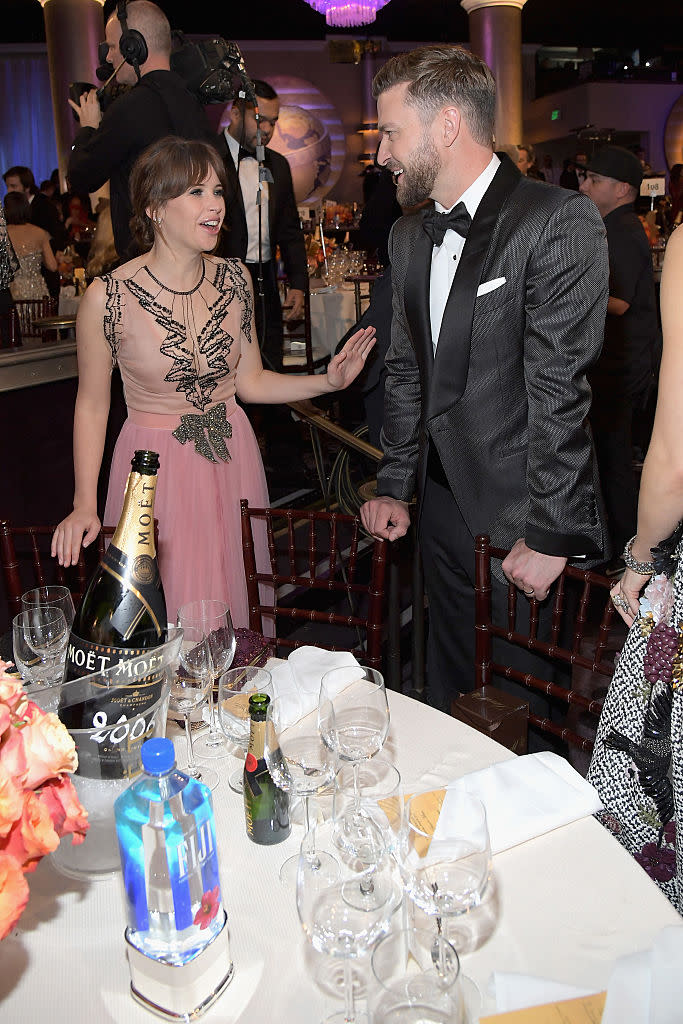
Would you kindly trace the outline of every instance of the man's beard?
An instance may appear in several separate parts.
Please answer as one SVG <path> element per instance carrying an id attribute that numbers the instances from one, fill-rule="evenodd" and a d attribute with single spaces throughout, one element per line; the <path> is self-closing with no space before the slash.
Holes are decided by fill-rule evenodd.
<path id="1" fill-rule="evenodd" d="M 419 144 L 411 155 L 411 162 L 409 166 L 405 165 L 403 171 L 397 179 L 397 200 L 402 207 L 411 207 L 419 205 L 431 196 L 436 178 L 440 168 L 440 162 L 438 152 L 431 138 L 424 133 Z"/>

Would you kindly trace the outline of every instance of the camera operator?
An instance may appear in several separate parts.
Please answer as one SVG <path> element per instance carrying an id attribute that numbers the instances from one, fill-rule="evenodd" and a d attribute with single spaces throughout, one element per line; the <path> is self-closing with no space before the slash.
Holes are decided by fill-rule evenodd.
<path id="1" fill-rule="evenodd" d="M 95 89 L 81 96 L 79 103 L 69 102 L 79 118 L 81 128 L 75 138 L 68 169 L 69 186 L 76 192 L 94 192 L 110 179 L 111 210 L 115 244 L 119 259 L 123 260 L 135 255 L 129 225 L 132 214 L 129 192 L 129 176 L 137 156 L 153 142 L 168 135 L 177 135 L 184 138 L 213 141 L 213 135 L 202 105 L 187 89 L 182 79 L 170 69 L 171 35 L 169 22 L 160 8 L 149 0 L 133 0 L 128 4 L 119 1 L 116 13 L 108 19 L 105 36 L 108 47 L 108 61 L 117 69 L 116 82 L 134 87 L 117 99 L 102 114 Z"/>

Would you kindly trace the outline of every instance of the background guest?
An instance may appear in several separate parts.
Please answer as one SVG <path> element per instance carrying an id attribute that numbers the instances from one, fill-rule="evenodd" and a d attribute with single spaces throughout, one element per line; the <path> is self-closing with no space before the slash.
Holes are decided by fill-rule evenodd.
<path id="1" fill-rule="evenodd" d="M 19 269 L 10 285 L 13 299 L 38 299 L 48 296 L 48 290 L 41 271 L 43 267 L 53 273 L 57 271 L 57 262 L 50 244 L 50 238 L 47 231 L 30 222 L 31 209 L 26 195 L 22 192 L 9 192 L 5 200 L 5 213 L 7 224 L 7 232 L 19 262 Z"/>
<path id="2" fill-rule="evenodd" d="M 283 347 L 283 317 L 277 278 L 276 248 L 279 247 L 288 281 L 288 304 L 287 319 L 300 319 L 304 311 L 304 294 L 309 285 L 305 242 L 295 198 L 290 167 L 285 157 L 270 148 L 265 149 L 265 165 L 273 180 L 263 183 L 261 214 L 261 239 L 259 248 L 259 209 L 257 205 L 259 168 L 255 155 L 257 127 L 253 103 L 237 99 L 229 109 L 229 124 L 215 142 L 224 161 L 229 188 L 227 195 L 226 231 L 217 250 L 221 255 L 239 258 L 246 263 L 254 286 L 257 335 L 265 365 L 275 370 L 282 369 Z M 280 98 L 267 82 L 256 80 L 252 83 L 258 100 L 262 144 L 267 147 L 273 136 L 280 112 Z M 259 254 L 263 273 L 263 302 L 259 296 Z"/>
<path id="3" fill-rule="evenodd" d="M 24 194 L 30 205 L 29 222 L 47 231 L 54 254 L 68 245 L 68 236 L 59 213 L 52 201 L 38 191 L 32 171 L 26 166 L 15 166 L 8 169 L 3 175 L 8 193 L 15 192 Z M 53 298 L 58 298 L 60 285 L 59 274 L 46 268 L 43 273 L 49 293 Z"/>
<path id="4" fill-rule="evenodd" d="M 659 346 L 659 335 L 651 254 L 648 239 L 634 208 L 643 175 L 641 164 L 636 155 L 621 147 L 607 146 L 593 155 L 580 190 L 596 204 L 606 227 L 609 255 L 609 294 L 602 352 L 589 377 L 593 393 L 590 415 L 614 556 L 620 555 L 628 538 L 635 532 L 637 491 L 633 467 L 632 434 L 634 412 L 641 416 L 655 385 Z"/>
<path id="5" fill-rule="evenodd" d="M 10 283 L 19 268 L 19 264 L 7 231 L 3 207 L 0 202 L 0 344 L 7 345 L 12 341 L 16 344 L 20 342 L 19 328 L 15 317 L 15 331 L 11 331 L 11 319 L 14 315 L 14 302 L 10 290 Z"/>

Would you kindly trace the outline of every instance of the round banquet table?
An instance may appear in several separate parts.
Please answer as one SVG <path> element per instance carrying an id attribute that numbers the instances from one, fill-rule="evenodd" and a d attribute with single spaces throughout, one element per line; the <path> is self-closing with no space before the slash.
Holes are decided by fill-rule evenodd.
<path id="1" fill-rule="evenodd" d="M 480 949 L 463 957 L 463 968 L 484 992 L 493 969 L 534 975 L 599 991 L 606 987 L 615 957 L 649 948 L 656 933 L 666 925 L 680 925 L 680 917 L 641 868 L 595 820 L 588 817 L 495 856 L 494 868 L 500 911 L 496 930 Z M 155 1018 L 131 999 L 123 936 L 124 918 L 119 875 L 100 881 L 75 881 L 62 876 L 46 857 L 29 879 L 31 899 L 17 927 L 0 946 L 0 1021 L 22 1022 L 150 1024 Z M 295 826 L 288 841 L 271 848 L 254 846 L 246 837 L 241 799 L 228 788 L 227 777 L 235 762 L 230 758 L 219 763 L 222 779 L 213 794 L 223 895 L 228 914 L 235 971 L 231 985 L 202 1019 L 209 1024 L 295 1024 L 318 1024 L 324 1014 L 341 1007 L 314 982 L 314 975 L 332 964 L 308 948 L 297 917 L 293 892 L 279 885 L 278 870 L 285 857 L 297 851 L 302 828 Z M 464 724 L 402 695 L 390 692 L 391 729 L 385 750 L 402 772 L 405 789 L 433 786 L 516 755 Z"/>

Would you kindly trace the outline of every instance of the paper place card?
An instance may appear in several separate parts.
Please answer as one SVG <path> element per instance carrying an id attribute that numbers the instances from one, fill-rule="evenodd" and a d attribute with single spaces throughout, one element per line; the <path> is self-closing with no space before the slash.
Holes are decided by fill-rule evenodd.
<path id="1" fill-rule="evenodd" d="M 600 1024 L 606 1000 L 606 991 L 596 994 L 503 1013 L 480 1017 L 479 1024 Z"/>

